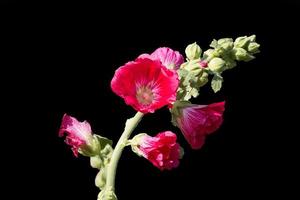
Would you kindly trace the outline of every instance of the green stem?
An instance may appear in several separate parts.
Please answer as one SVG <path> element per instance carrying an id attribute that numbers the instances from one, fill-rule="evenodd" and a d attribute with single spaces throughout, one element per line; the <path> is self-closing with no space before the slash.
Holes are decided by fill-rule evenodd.
<path id="1" fill-rule="evenodd" d="M 126 143 L 130 136 L 133 131 L 141 120 L 144 114 L 138 111 L 134 117 L 127 120 L 125 125 L 125 129 L 116 145 L 111 158 L 110 163 L 108 167 L 107 175 L 106 180 L 106 187 L 112 187 L 114 190 L 115 186 L 115 179 L 117 166 L 123 150 L 126 145 Z"/>

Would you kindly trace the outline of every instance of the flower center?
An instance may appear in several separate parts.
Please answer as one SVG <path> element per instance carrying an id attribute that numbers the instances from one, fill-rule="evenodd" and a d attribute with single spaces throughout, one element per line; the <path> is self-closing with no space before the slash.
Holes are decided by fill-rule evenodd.
<path id="1" fill-rule="evenodd" d="M 149 87 L 145 86 L 141 86 L 141 87 L 137 89 L 136 96 L 137 99 L 139 103 L 144 105 L 148 105 L 153 102 L 154 96 L 152 91 Z"/>

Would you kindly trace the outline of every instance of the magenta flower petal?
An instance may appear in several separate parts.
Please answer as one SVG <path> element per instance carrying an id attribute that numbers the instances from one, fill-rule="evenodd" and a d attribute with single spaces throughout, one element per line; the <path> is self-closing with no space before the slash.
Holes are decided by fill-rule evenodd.
<path id="1" fill-rule="evenodd" d="M 223 113 L 225 109 L 225 102 L 218 102 L 220 103 L 215 103 L 208 105 L 197 105 L 191 104 L 187 106 L 182 108 L 181 112 L 181 116 L 176 119 L 178 127 L 180 128 L 184 136 L 193 149 L 199 149 L 204 145 L 206 135 L 207 135 L 217 130 L 221 125 L 223 121 Z"/>
<path id="2" fill-rule="evenodd" d="M 171 48 L 166 47 L 162 47 L 157 49 L 151 54 L 151 58 L 155 60 L 160 60 L 164 66 L 165 66 L 170 69 L 175 69 L 175 70 L 179 69 L 180 65 L 184 62 L 184 59 L 182 55 L 177 51 L 172 50 Z"/>
<path id="3" fill-rule="evenodd" d="M 180 146 L 176 141 L 177 139 L 176 134 L 170 131 L 166 131 L 158 134 L 154 137 L 148 136 L 150 135 L 146 135 L 140 140 L 140 144 L 138 146 L 141 155 L 150 161 L 153 165 L 157 167 L 161 170 L 167 169 L 170 170 L 170 169 L 178 167 L 179 163 L 180 155 Z"/>
<path id="4" fill-rule="evenodd" d="M 172 50 L 171 48 L 166 47 L 163 47 L 156 49 L 151 55 L 147 54 L 143 54 L 138 57 L 141 58 L 148 58 L 152 60 L 156 60 L 160 61 L 163 65 L 169 69 L 178 70 L 180 66 L 184 61 L 184 57 L 177 51 Z"/>
<path id="5" fill-rule="evenodd" d="M 116 70 L 115 74 L 111 82 L 111 87 L 114 92 L 118 95 L 122 97 L 128 105 L 132 106 L 136 110 L 145 113 L 153 113 L 155 110 L 172 103 L 176 100 L 176 93 L 179 83 L 178 75 L 175 71 L 165 68 L 159 61 L 155 61 L 147 58 L 139 58 L 134 61 L 126 63 L 125 65 Z"/>
<path id="6" fill-rule="evenodd" d="M 71 146 L 73 152 L 76 157 L 78 156 L 78 149 L 82 146 L 86 144 L 90 141 L 92 134 L 91 128 L 89 123 L 85 121 L 80 123 L 77 119 L 66 114 L 64 114 L 59 132 L 59 136 L 62 137 L 66 132 L 67 136 L 65 142 L 69 145 Z"/>

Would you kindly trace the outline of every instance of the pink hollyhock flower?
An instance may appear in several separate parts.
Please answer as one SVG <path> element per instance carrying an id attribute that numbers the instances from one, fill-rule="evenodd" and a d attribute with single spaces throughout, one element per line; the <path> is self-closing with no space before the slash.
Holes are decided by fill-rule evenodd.
<path id="1" fill-rule="evenodd" d="M 152 113 L 156 110 L 166 105 L 171 104 L 176 100 L 176 93 L 179 83 L 178 75 L 174 70 L 170 70 L 163 66 L 160 62 L 145 58 L 139 58 L 134 61 L 126 63 L 125 65 L 116 70 L 115 74 L 111 82 L 111 87 L 114 92 L 125 100 L 126 104 L 131 105 L 134 109 L 143 113 Z"/>
<path id="2" fill-rule="evenodd" d="M 171 69 L 178 70 L 180 66 L 184 61 L 184 59 L 182 55 L 177 51 L 175 51 L 167 47 L 163 47 L 156 49 L 151 55 L 147 54 L 143 54 L 138 57 L 141 58 L 148 58 L 154 60 L 159 60 L 163 65 L 169 69 Z"/>
<path id="3" fill-rule="evenodd" d="M 177 139 L 176 134 L 170 131 L 166 131 L 164 132 L 158 133 L 154 138 L 146 134 L 140 134 L 134 137 L 132 147 L 133 151 L 149 160 L 152 164 L 162 170 L 166 169 L 170 170 L 170 169 L 178 167 L 179 163 L 179 159 L 182 157 L 180 145 L 176 141 Z"/>
<path id="4" fill-rule="evenodd" d="M 72 150 L 75 156 L 78 157 L 78 150 L 85 145 L 87 145 L 91 143 L 92 138 L 92 134 L 91 127 L 89 123 L 85 121 L 80 123 L 77 119 L 66 114 L 64 114 L 59 132 L 59 136 L 62 137 L 66 132 L 67 136 L 65 142 L 72 147 Z"/>
<path id="5" fill-rule="evenodd" d="M 218 102 L 220 103 L 215 103 L 207 105 L 203 105 L 187 104 L 181 107 L 179 106 L 177 107 L 179 115 L 175 117 L 175 122 L 182 132 L 184 136 L 193 149 L 199 149 L 204 145 L 206 135 L 207 135 L 215 131 L 219 128 L 223 121 L 223 113 L 225 109 L 225 102 Z"/>

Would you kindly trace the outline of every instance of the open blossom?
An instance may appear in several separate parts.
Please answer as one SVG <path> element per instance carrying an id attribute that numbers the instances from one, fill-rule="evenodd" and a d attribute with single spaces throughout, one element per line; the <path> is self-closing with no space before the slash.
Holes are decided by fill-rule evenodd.
<path id="1" fill-rule="evenodd" d="M 162 170 L 166 169 L 170 170 L 170 169 L 178 167 L 179 163 L 179 159 L 181 158 L 181 150 L 180 146 L 176 141 L 177 139 L 176 134 L 170 131 L 167 131 L 159 133 L 154 137 L 152 137 L 146 134 L 139 134 L 132 140 L 135 141 L 132 146 L 134 151 L 139 155 L 144 157 L 149 160 L 152 164 Z"/>
<path id="2" fill-rule="evenodd" d="M 171 48 L 166 47 L 162 47 L 157 49 L 151 54 L 143 54 L 138 57 L 141 58 L 148 58 L 154 60 L 159 60 L 163 65 L 169 69 L 173 69 L 175 70 L 179 69 L 180 65 L 184 62 L 184 59 L 182 55 L 177 51 L 172 50 Z"/>
<path id="3" fill-rule="evenodd" d="M 199 149 L 204 145 L 206 135 L 207 135 L 215 131 L 219 128 L 223 121 L 223 113 L 225 109 L 225 102 L 218 102 L 220 103 L 215 103 L 207 105 L 203 105 L 187 104 L 183 106 L 175 108 L 173 109 L 179 109 L 179 115 L 175 117 L 175 122 L 182 132 L 184 136 L 193 149 Z"/>
<path id="4" fill-rule="evenodd" d="M 125 65 L 116 70 L 115 74 L 111 82 L 111 87 L 114 92 L 125 100 L 126 104 L 131 105 L 134 109 L 143 113 L 152 113 L 156 110 L 166 105 L 172 104 L 176 99 L 176 93 L 179 83 L 178 74 L 174 71 L 168 69 L 162 65 L 160 61 L 153 60 L 146 58 L 139 58 L 134 61 L 126 63 Z"/>
<path id="5" fill-rule="evenodd" d="M 62 137 L 66 132 L 67 136 L 65 142 L 69 145 L 70 145 L 75 156 L 77 157 L 79 148 L 80 148 L 91 143 L 92 137 L 92 133 L 90 124 L 86 121 L 80 123 L 77 119 L 66 114 L 65 113 L 62 119 L 61 126 L 59 132 L 59 136 Z"/>

